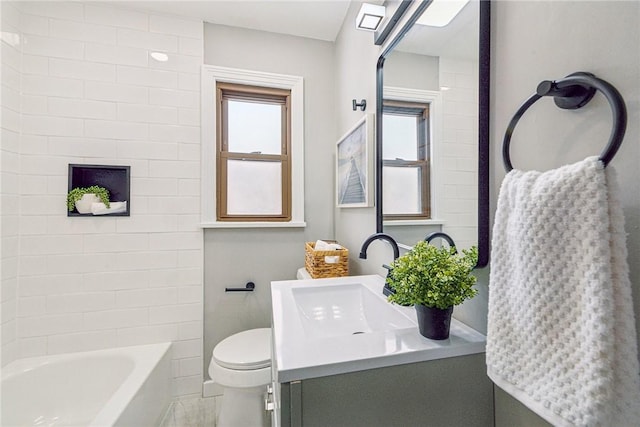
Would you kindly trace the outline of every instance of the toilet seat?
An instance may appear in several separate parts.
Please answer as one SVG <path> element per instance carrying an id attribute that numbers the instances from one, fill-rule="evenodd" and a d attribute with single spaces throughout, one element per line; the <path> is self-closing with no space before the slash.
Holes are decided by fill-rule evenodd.
<path id="1" fill-rule="evenodd" d="M 271 328 L 259 328 L 241 332 L 226 338 L 216 345 L 212 354 L 214 362 L 224 368 L 243 371 L 250 370 L 255 370 L 269 367 L 271 364 Z"/>

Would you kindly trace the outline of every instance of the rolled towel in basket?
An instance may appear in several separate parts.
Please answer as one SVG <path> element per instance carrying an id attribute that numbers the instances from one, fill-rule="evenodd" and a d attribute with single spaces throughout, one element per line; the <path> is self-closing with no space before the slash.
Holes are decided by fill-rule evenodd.
<path id="1" fill-rule="evenodd" d="M 336 243 L 332 243 L 321 240 L 316 240 L 314 247 L 314 251 L 326 251 L 339 250 L 343 249 L 342 246 Z M 338 263 L 340 259 L 340 255 L 336 256 L 325 256 L 325 263 L 332 264 Z"/>

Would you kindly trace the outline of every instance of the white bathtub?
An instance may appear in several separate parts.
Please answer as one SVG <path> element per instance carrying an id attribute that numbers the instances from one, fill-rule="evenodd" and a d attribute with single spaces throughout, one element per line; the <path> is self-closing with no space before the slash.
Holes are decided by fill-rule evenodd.
<path id="1" fill-rule="evenodd" d="M 17 360 L 2 369 L 1 390 L 1 425 L 5 427 L 24 426 L 105 426 L 153 427 L 158 426 L 171 398 L 170 385 L 171 372 L 170 361 L 170 343 L 154 344 L 48 356 Z"/>

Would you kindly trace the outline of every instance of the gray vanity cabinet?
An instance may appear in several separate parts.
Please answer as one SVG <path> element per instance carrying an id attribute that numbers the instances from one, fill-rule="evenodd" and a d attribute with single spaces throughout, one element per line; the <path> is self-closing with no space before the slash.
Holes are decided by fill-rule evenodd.
<path id="1" fill-rule="evenodd" d="M 413 426 L 474 427 L 493 426 L 493 391 L 492 384 L 486 375 L 486 369 L 484 353 L 469 355 L 367 370 L 278 384 L 275 388 L 279 395 L 278 417 L 273 427 L 359 427 L 404 427 Z"/>

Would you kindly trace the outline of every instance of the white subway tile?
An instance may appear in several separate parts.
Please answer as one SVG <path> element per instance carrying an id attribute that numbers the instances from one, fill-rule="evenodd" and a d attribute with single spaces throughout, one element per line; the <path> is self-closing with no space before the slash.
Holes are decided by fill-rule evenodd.
<path id="1" fill-rule="evenodd" d="M 177 227 L 177 220 L 175 215 L 144 215 L 146 216 L 134 217 L 121 217 L 117 218 L 117 231 L 120 233 L 135 232 L 160 232 L 175 231 Z"/>
<path id="2" fill-rule="evenodd" d="M 85 120 L 84 124 L 85 135 L 89 137 L 113 139 L 147 139 L 149 132 L 148 125 L 143 123 L 134 123 L 117 121 L 101 120 Z"/>
<path id="3" fill-rule="evenodd" d="M 0 136 L 2 143 L 2 153 L 17 153 L 22 152 L 21 148 L 20 139 L 20 133 L 15 131 L 11 131 L 3 127 L 0 130 Z M 15 171 L 7 170 L 3 168 L 1 172 L 16 172 L 16 173 L 20 170 L 16 167 Z"/>
<path id="4" fill-rule="evenodd" d="M 148 102 L 149 95 L 148 92 L 149 88 L 132 85 L 126 85 L 118 83 L 89 82 L 85 82 L 85 98 L 90 99 L 131 103 L 139 103 L 144 104 Z"/>
<path id="5" fill-rule="evenodd" d="M 156 325 L 135 327 L 123 328 L 117 330 L 118 342 L 118 346 L 123 346 L 149 344 L 163 342 L 171 342 L 176 340 L 178 335 L 177 326 L 178 325 L 169 324 L 165 325 Z"/>
<path id="6" fill-rule="evenodd" d="M 178 89 L 197 92 L 201 91 L 200 90 L 200 86 L 201 82 L 200 79 L 200 75 L 192 73 L 178 73 Z"/>
<path id="7" fill-rule="evenodd" d="M 178 37 L 174 35 L 152 33 L 145 31 L 133 30 L 121 28 L 117 30 L 117 43 L 122 46 L 126 46 L 147 49 L 147 50 L 165 52 L 178 52 Z"/>
<path id="8" fill-rule="evenodd" d="M 198 339 L 203 337 L 203 326 L 202 322 L 196 322 L 190 322 L 180 323 L 178 326 L 178 333 L 179 331 L 178 339 L 183 340 Z"/>
<path id="9" fill-rule="evenodd" d="M 178 287 L 178 303 L 182 304 L 191 303 L 196 303 L 203 304 L 203 286 L 188 286 L 186 287 Z"/>
<path id="10" fill-rule="evenodd" d="M 65 202 L 64 213 L 65 216 L 51 216 L 47 218 L 47 233 L 52 234 L 85 234 L 108 233 L 114 233 L 116 230 L 115 218 L 81 218 L 67 217 L 66 214 L 67 210 Z"/>
<path id="11" fill-rule="evenodd" d="M 66 295 L 51 295 L 46 297 L 46 310 L 47 314 L 73 313 L 99 311 L 113 309 L 116 307 L 115 300 L 115 292 L 99 292 L 97 293 L 65 294 Z"/>
<path id="12" fill-rule="evenodd" d="M 21 254 L 26 255 L 72 254 L 75 253 L 80 253 L 83 251 L 82 236 L 78 235 L 57 235 L 55 236 L 48 235 L 44 236 L 23 236 L 20 241 L 21 247 Z"/>
<path id="13" fill-rule="evenodd" d="M 149 88 L 149 103 L 152 104 L 185 108 L 199 109 L 200 101 L 199 93 L 175 89 Z"/>
<path id="14" fill-rule="evenodd" d="M 116 109 L 116 103 L 111 102 L 88 100 L 82 100 L 66 98 L 62 98 L 48 97 L 48 106 L 50 116 L 99 119 L 116 119 L 117 114 Z"/>
<path id="15" fill-rule="evenodd" d="M 46 224 L 46 217 L 36 216 L 21 216 L 19 220 L 20 233 L 23 235 L 37 235 L 46 234 L 47 225 Z"/>
<path id="16" fill-rule="evenodd" d="M 156 123 L 174 124 L 177 123 L 177 110 L 175 107 L 155 106 L 151 105 L 129 104 L 120 104 L 118 107 L 117 116 L 119 120 L 133 122 Z"/>
<path id="17" fill-rule="evenodd" d="M 104 44 L 116 44 L 116 28 L 111 27 L 59 19 L 50 19 L 50 35 L 51 37 Z"/>
<path id="18" fill-rule="evenodd" d="M 186 358 L 199 357 L 202 351 L 202 338 L 179 341 L 174 342 L 172 346 L 172 351 L 173 359 L 182 359 Z"/>
<path id="19" fill-rule="evenodd" d="M 179 305 L 152 307 L 149 308 L 149 320 L 150 324 L 157 324 L 174 323 L 195 321 L 202 319 L 202 304 L 183 304 Z M 174 357 L 179 358 L 176 355 L 174 348 Z"/>
<path id="20" fill-rule="evenodd" d="M 40 96 L 23 94 L 21 98 L 22 100 L 22 114 L 39 115 L 45 115 L 48 113 L 47 98 L 46 96 Z"/>
<path id="21" fill-rule="evenodd" d="M 20 11 L 26 14 L 29 14 L 46 17 L 66 19 L 70 19 L 78 21 L 82 21 L 84 16 L 83 4 L 78 2 L 63 2 L 41 1 L 21 1 L 16 3 Z"/>
<path id="22" fill-rule="evenodd" d="M 148 324 L 149 313 L 146 308 L 138 309 L 113 310 L 84 313 L 83 318 L 84 330 L 93 331 L 97 330 L 122 328 L 129 327 L 140 326 Z"/>
<path id="23" fill-rule="evenodd" d="M 116 153 L 116 147 L 112 140 L 90 138 L 66 137 L 51 137 L 49 140 L 49 150 L 52 155 L 61 156 L 80 156 L 86 158 L 102 158 L 115 157 Z M 66 193 L 66 188 L 64 192 Z"/>
<path id="24" fill-rule="evenodd" d="M 31 337 L 67 333 L 80 331 L 82 327 L 82 314 L 64 314 L 60 315 L 49 315 L 30 317 L 18 318 L 16 323 L 18 336 L 23 337 Z"/>
<path id="25" fill-rule="evenodd" d="M 197 249 L 201 249 L 203 245 L 203 233 L 194 232 L 192 233 L 154 233 L 149 236 L 149 242 L 151 247 L 157 250 L 164 250 Z"/>
<path id="26" fill-rule="evenodd" d="M 112 348 L 117 346 L 117 335 L 115 330 L 104 330 L 100 331 L 83 332 L 68 334 L 52 335 L 48 337 L 48 354 L 57 354 L 73 352 L 88 351 Z"/>
<path id="27" fill-rule="evenodd" d="M 172 88 L 176 88 L 178 83 L 178 77 L 177 72 L 161 70 L 155 70 L 146 68 L 123 66 L 117 66 L 117 81 L 120 83 L 137 85 L 149 87 Z"/>
<path id="28" fill-rule="evenodd" d="M 149 235 L 145 233 L 118 233 L 114 234 L 84 235 L 84 251 L 92 253 L 107 252 L 126 252 L 145 251 L 149 250 Z"/>
<path id="29" fill-rule="evenodd" d="M 203 264 L 202 257 L 202 251 L 198 250 L 180 250 L 178 253 L 178 266 L 181 268 L 195 267 L 199 267 Z"/>
<path id="30" fill-rule="evenodd" d="M 192 109 L 180 108 L 178 112 L 178 124 L 182 125 L 193 126 L 200 126 L 200 109 Z"/>
<path id="31" fill-rule="evenodd" d="M 131 192 L 132 196 L 170 196 L 178 194 L 178 178 L 139 178 L 141 179 L 132 180 L 131 187 Z"/>
<path id="32" fill-rule="evenodd" d="M 117 146 L 117 152 L 119 158 L 159 159 L 174 160 L 178 159 L 178 143 L 135 141 L 118 141 Z"/>
<path id="33" fill-rule="evenodd" d="M 202 271 L 198 268 L 181 268 L 183 269 L 163 270 L 157 270 L 149 271 L 148 277 L 149 281 L 149 287 L 183 286 L 198 285 L 202 285 Z"/>
<path id="34" fill-rule="evenodd" d="M 49 72 L 51 76 L 71 78 L 93 81 L 111 82 L 115 82 L 116 78 L 116 66 L 112 64 L 108 64 L 75 60 L 50 58 L 49 62 Z"/>
<path id="35" fill-rule="evenodd" d="M 152 289 L 128 290 L 118 291 L 116 294 L 116 301 L 118 308 L 146 307 L 170 305 L 175 303 L 178 298 L 177 288 L 150 288 Z"/>
<path id="36" fill-rule="evenodd" d="M 25 156 L 32 155 L 42 155 L 48 153 L 48 139 L 46 136 L 32 135 L 23 134 L 20 139 L 20 143 L 21 153 Z M 3 145 L 7 140 L 3 133 Z"/>
<path id="37" fill-rule="evenodd" d="M 200 175 L 200 162 L 188 161 L 151 160 L 149 163 L 149 177 L 167 178 L 171 177 L 180 178 L 198 178 Z"/>
<path id="38" fill-rule="evenodd" d="M 49 57 L 41 56 L 24 54 L 22 58 L 22 71 L 23 75 L 48 75 L 49 71 Z M 4 52 L 3 54 L 3 61 L 4 59 Z"/>
<path id="39" fill-rule="evenodd" d="M 86 43 L 85 50 L 84 59 L 93 62 L 133 66 L 147 67 L 148 63 L 148 54 L 145 49 L 133 48 L 125 46 L 112 45 L 93 43 Z"/>
<path id="40" fill-rule="evenodd" d="M 47 272 L 51 274 L 74 274 L 98 271 L 109 271 L 113 269 L 116 264 L 116 254 L 100 253 L 102 254 L 84 254 L 62 255 L 51 255 L 46 258 L 47 268 Z"/>
<path id="41" fill-rule="evenodd" d="M 191 376 L 199 375 L 201 376 L 203 372 L 203 363 L 201 357 L 195 357 L 191 358 L 179 359 L 180 367 L 180 376 L 186 377 Z"/>
<path id="42" fill-rule="evenodd" d="M 200 144 L 200 127 L 194 126 L 170 125 L 151 124 L 149 128 L 149 137 L 154 140 L 161 141 Z"/>
<path id="43" fill-rule="evenodd" d="M 198 197 L 156 197 L 150 196 L 148 199 L 148 207 L 149 213 L 160 214 L 186 214 L 199 212 L 200 205 L 200 201 Z"/>
<path id="44" fill-rule="evenodd" d="M 95 3 L 85 3 L 85 18 L 86 22 L 90 23 L 106 25 L 117 27 L 134 28 L 132 29 L 146 30 L 149 28 L 148 21 L 148 16 L 146 13 L 115 7 L 112 5 L 99 5 Z"/>
<path id="45" fill-rule="evenodd" d="M 1 320 L 2 324 L 12 321 L 16 318 L 17 307 L 15 298 L 10 301 L 3 302 L 0 306 Z"/>
<path id="46" fill-rule="evenodd" d="M 202 392 L 202 375 L 195 375 L 197 376 L 183 377 L 179 377 L 172 380 L 172 389 L 174 397 L 181 397 L 183 398 L 192 395 L 199 398 Z"/>
<path id="47" fill-rule="evenodd" d="M 3 106 L 1 110 L 2 118 L 2 126 L 14 132 L 19 132 L 21 129 L 21 123 L 20 121 L 21 117 L 18 111 L 11 110 Z"/>
<path id="48" fill-rule="evenodd" d="M 179 160 L 184 161 L 195 161 L 199 162 L 201 158 L 201 146 L 197 144 L 185 144 L 183 143 L 179 145 Z"/>
<path id="49" fill-rule="evenodd" d="M 24 93 L 34 95 L 40 95 L 55 96 L 77 98 L 82 98 L 83 92 L 83 82 L 76 79 L 72 79 L 35 75 L 24 74 L 22 78 L 22 89 Z"/>
<path id="50" fill-rule="evenodd" d="M 56 295 L 83 291 L 83 283 L 82 276 L 78 274 L 58 275 L 53 275 L 41 273 L 41 275 L 32 276 L 26 275 L 21 270 L 20 287 L 20 297 L 35 296 Z M 44 266 L 46 257 L 20 257 L 23 258 L 37 258 L 40 263 Z"/>
<path id="51" fill-rule="evenodd" d="M 5 63 L 1 63 L 0 66 L 2 73 L 2 93 L 3 105 L 6 105 L 5 100 L 5 91 L 10 90 L 19 92 L 20 87 L 21 83 L 21 73 L 19 69 L 12 67 Z"/>
<path id="52" fill-rule="evenodd" d="M 179 37 L 179 53 L 186 55 L 198 56 L 202 58 L 204 54 L 204 43 L 202 37 L 196 38 Z"/>
<path id="53" fill-rule="evenodd" d="M 30 35 L 34 35 L 45 36 L 50 35 L 49 30 L 50 24 L 50 19 L 46 17 L 29 14 L 20 14 L 20 29 L 23 34 Z"/>
<path id="54" fill-rule="evenodd" d="M 68 171 L 68 159 L 43 155 L 23 155 L 20 159 L 21 174 L 44 176 L 53 175 L 67 175 Z"/>
<path id="55" fill-rule="evenodd" d="M 64 58 L 77 59 L 82 59 L 84 55 L 84 43 L 72 40 L 55 39 L 50 37 L 33 35 L 22 36 L 24 41 L 23 48 L 23 52 L 27 54 Z"/>
<path id="56" fill-rule="evenodd" d="M 200 180 L 196 179 L 180 179 L 178 185 L 178 192 L 181 197 L 188 196 L 197 196 L 199 201 L 200 189 Z M 192 211 L 186 213 L 194 213 Z"/>
<path id="57" fill-rule="evenodd" d="M 25 338 L 20 336 L 16 341 L 18 349 L 18 358 L 24 358 L 42 356 L 47 355 L 47 337 L 31 337 Z"/>
<path id="58" fill-rule="evenodd" d="M 66 214 L 66 205 L 65 200 L 55 196 L 29 195 L 25 195 L 20 198 L 20 203 L 21 215 L 62 215 Z"/>
<path id="59" fill-rule="evenodd" d="M 43 296 L 34 296 L 30 297 L 22 297 L 18 298 L 17 303 L 17 317 L 28 317 L 41 315 L 45 314 L 46 308 L 46 298 Z"/>
<path id="60" fill-rule="evenodd" d="M 175 268 L 177 265 L 177 255 L 175 251 L 151 251 L 147 252 L 136 252 L 115 254 L 117 258 L 116 267 L 118 271 L 131 270 L 166 269 Z"/>
<path id="61" fill-rule="evenodd" d="M 203 38 L 203 22 L 198 20 L 189 20 L 176 17 L 156 15 L 149 15 L 149 31 L 152 32 L 166 34 L 173 34 L 181 36 L 199 39 Z"/>
<path id="62" fill-rule="evenodd" d="M 82 276 L 82 280 L 87 291 L 116 291 L 121 290 L 146 288 L 148 283 L 148 276 L 149 272 L 144 270 L 137 271 L 101 271 L 86 273 Z"/>
<path id="63" fill-rule="evenodd" d="M 177 231 L 183 232 L 186 231 L 198 231 L 202 230 L 201 225 L 200 227 L 201 219 L 199 213 L 197 214 L 182 214 L 178 216 L 178 227 Z"/>
<path id="64" fill-rule="evenodd" d="M 169 53 L 167 61 L 156 61 L 151 59 L 149 62 L 149 68 L 156 69 L 169 70 L 187 73 L 199 73 L 203 62 L 201 57 L 195 56 L 175 54 Z"/>

